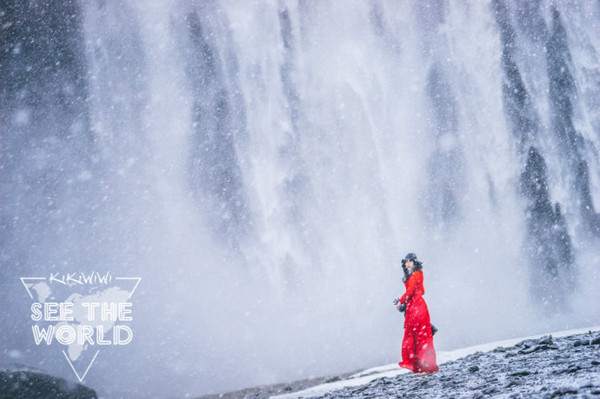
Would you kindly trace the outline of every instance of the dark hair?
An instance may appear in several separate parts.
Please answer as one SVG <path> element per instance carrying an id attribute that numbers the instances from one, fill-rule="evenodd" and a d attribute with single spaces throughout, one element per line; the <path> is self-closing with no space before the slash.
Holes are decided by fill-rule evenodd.
<path id="1" fill-rule="evenodd" d="M 410 275 L 416 271 L 422 271 L 423 267 L 423 266 L 422 262 L 416 259 L 416 255 L 412 254 L 408 254 L 410 255 L 414 255 L 414 259 L 408 259 L 407 260 L 408 256 L 404 259 L 402 259 L 402 268 L 404 273 L 403 282 L 406 282 L 410 276 Z M 406 262 L 409 260 L 413 260 L 414 266 L 410 272 L 408 270 L 406 266 Z"/>

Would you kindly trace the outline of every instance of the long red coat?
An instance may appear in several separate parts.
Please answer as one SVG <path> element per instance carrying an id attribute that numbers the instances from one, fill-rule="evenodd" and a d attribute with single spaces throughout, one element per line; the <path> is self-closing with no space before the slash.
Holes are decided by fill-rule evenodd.
<path id="1" fill-rule="evenodd" d="M 406 292 L 400 299 L 400 303 L 406 303 L 405 326 L 405 330 L 402 345 L 402 361 L 399 365 L 416 373 L 424 372 L 429 373 L 438 371 L 438 367 L 436 363 L 436 355 L 433 343 L 433 337 L 429 313 L 427 305 L 422 296 L 424 295 L 423 274 L 419 269 L 413 272 L 405 283 Z"/>

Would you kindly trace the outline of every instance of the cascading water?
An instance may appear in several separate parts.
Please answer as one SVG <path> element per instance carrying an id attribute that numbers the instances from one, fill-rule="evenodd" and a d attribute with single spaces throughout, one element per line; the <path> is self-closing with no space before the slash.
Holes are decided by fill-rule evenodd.
<path id="1" fill-rule="evenodd" d="M 437 328 L 436 346 L 443 349 L 523 334 L 599 323 L 600 164 L 600 9 L 597 3 L 504 1 L 453 3 L 442 1 L 389 2 L 289 1 L 52 1 L 16 0 L 0 3 L 0 145 L 2 301 L 2 362 L 20 362 L 71 378 L 64 360 L 31 344 L 28 302 L 18 277 L 53 272 L 105 270 L 144 278 L 136 294 L 133 343 L 100 356 L 84 382 L 108 397 L 181 397 L 340 372 L 399 360 L 402 319 L 392 308 L 392 299 L 403 292 L 399 259 L 412 250 L 424 261 L 428 303 Z"/>

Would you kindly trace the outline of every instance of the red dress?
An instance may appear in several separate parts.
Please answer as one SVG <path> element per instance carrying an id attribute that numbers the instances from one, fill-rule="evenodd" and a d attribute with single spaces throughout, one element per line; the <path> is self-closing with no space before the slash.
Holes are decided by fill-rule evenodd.
<path id="1" fill-rule="evenodd" d="M 416 373 L 430 373 L 438 371 L 438 367 L 436 363 L 436 355 L 433 343 L 433 337 L 429 312 L 425 301 L 422 296 L 425 294 L 423 283 L 423 274 L 419 269 L 413 272 L 405 283 L 406 288 L 406 292 L 400 299 L 400 303 L 406 303 L 405 326 L 404 324 L 405 331 L 402 346 L 402 360 L 399 364 L 400 367 L 406 368 Z"/>

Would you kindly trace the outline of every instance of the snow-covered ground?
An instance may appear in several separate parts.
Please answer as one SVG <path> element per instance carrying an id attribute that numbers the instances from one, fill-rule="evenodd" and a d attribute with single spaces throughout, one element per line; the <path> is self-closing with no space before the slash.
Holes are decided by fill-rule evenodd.
<path id="1" fill-rule="evenodd" d="M 360 372 L 347 378 L 332 382 L 322 384 L 303 390 L 271 397 L 276 399 L 322 396 L 334 391 L 351 387 L 356 387 L 368 384 L 374 380 L 386 377 L 391 378 L 399 375 L 408 373 L 408 371 L 399 367 L 396 363 L 372 368 Z M 600 331 L 600 325 L 586 328 L 548 333 L 493 342 L 463 348 L 450 351 L 438 351 L 437 358 L 440 365 L 480 352 L 487 352 L 499 347 L 510 347 L 526 340 L 535 340 L 550 335 L 554 338 L 564 337 L 591 332 L 596 332 Z"/>

